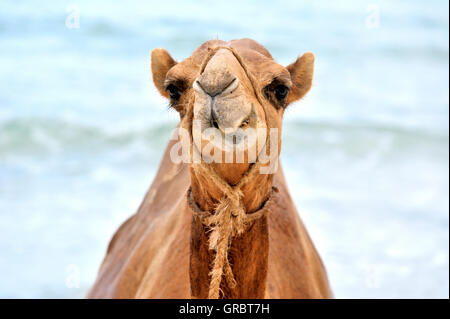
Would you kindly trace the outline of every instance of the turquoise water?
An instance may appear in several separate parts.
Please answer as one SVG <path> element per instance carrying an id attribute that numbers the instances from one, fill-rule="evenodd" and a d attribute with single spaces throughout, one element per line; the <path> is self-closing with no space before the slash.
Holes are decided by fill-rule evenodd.
<path id="1" fill-rule="evenodd" d="M 324 1 L 314 4 L 279 1 L 255 2 L 229 1 L 214 5 L 202 0 L 188 5 L 176 0 L 171 2 L 127 1 L 126 5 L 107 1 L 39 2 L 2 0 L 0 9 L 0 297 L 82 297 L 94 279 L 110 238 L 121 222 L 136 210 L 153 178 L 177 116 L 158 95 L 150 80 L 149 53 L 152 48 L 164 47 L 178 60 L 185 58 L 201 43 L 212 38 L 228 39 L 250 37 L 265 45 L 279 62 L 286 65 L 307 50 L 317 55 L 314 87 L 305 99 L 289 108 L 285 116 L 282 159 L 289 186 L 299 211 L 325 262 L 336 297 L 377 298 L 448 297 L 449 285 L 449 179 L 449 32 L 448 3 L 444 1 Z M 69 4 L 76 5 L 80 15 L 79 28 L 69 29 L 66 25 Z"/>

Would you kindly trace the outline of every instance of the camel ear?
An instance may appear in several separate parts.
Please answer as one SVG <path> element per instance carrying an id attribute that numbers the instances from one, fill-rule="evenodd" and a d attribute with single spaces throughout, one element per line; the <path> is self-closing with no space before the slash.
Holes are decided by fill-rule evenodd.
<path id="1" fill-rule="evenodd" d="M 287 102 L 290 103 L 294 102 L 302 98 L 311 88 L 314 70 L 314 60 L 315 58 L 313 54 L 307 51 L 303 56 L 300 57 L 293 63 L 286 67 L 290 73 L 292 82 L 293 84 L 289 93 Z"/>
<path id="2" fill-rule="evenodd" d="M 170 55 L 165 49 L 158 48 L 151 51 L 151 68 L 153 81 L 160 94 L 169 99 L 169 93 L 165 90 L 164 83 L 167 72 L 177 63 Z"/>

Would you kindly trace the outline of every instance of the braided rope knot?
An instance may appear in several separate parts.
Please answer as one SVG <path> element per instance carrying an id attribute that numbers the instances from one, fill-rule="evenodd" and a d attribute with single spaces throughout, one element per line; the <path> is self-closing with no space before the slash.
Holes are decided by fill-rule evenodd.
<path id="1" fill-rule="evenodd" d="M 244 233 L 249 226 L 256 220 L 263 217 L 269 212 L 267 203 L 271 200 L 270 196 L 261 209 L 251 214 L 246 214 L 242 201 L 242 195 L 241 187 L 256 170 L 256 164 L 251 168 L 249 173 L 235 186 L 231 186 L 220 178 L 213 169 L 204 165 L 197 165 L 197 169 L 207 173 L 221 190 L 224 195 L 215 208 L 214 212 L 204 211 L 200 209 L 193 198 L 191 188 L 189 188 L 187 196 L 189 205 L 195 217 L 199 219 L 202 223 L 210 229 L 209 243 L 209 249 L 215 252 L 215 255 L 210 273 L 210 283 L 208 295 L 208 299 L 218 299 L 221 291 L 220 286 L 223 276 L 231 289 L 235 288 L 237 284 L 233 274 L 231 266 L 228 259 L 228 252 L 234 238 Z"/>

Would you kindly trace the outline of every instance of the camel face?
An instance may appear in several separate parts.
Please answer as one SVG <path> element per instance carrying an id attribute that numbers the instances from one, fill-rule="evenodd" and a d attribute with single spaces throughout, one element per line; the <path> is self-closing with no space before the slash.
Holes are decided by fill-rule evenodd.
<path id="1" fill-rule="evenodd" d="M 208 151 L 208 144 L 212 143 L 215 149 L 222 152 L 221 156 L 229 159 L 228 163 L 239 162 L 239 156 L 232 156 L 239 150 L 245 155 L 241 158 L 241 162 L 256 161 L 256 156 L 266 143 L 266 130 L 265 112 L 254 93 L 252 84 L 244 69 L 232 51 L 225 48 L 220 48 L 212 54 L 207 62 L 203 71 L 194 81 L 193 85 L 194 93 L 193 120 L 197 129 L 193 130 L 195 147 L 202 152 L 206 159 L 210 159 L 212 155 Z M 253 159 L 249 158 L 248 153 L 252 146 L 254 153 Z M 259 131 L 260 143 L 256 143 Z"/>
<path id="2" fill-rule="evenodd" d="M 154 83 L 161 94 L 169 99 L 171 106 L 179 112 L 182 126 L 188 130 L 192 141 L 191 148 L 201 154 L 201 159 L 208 163 L 212 163 L 220 175 L 230 183 L 235 183 L 244 172 L 248 170 L 250 164 L 261 160 L 261 155 L 270 158 L 277 157 L 280 151 L 282 118 L 285 109 L 288 105 L 304 96 L 311 86 L 313 72 L 314 56 L 310 53 L 305 54 L 291 65 L 285 67 L 275 62 L 268 51 L 254 40 L 243 39 L 227 42 L 216 40 L 208 41 L 195 50 L 191 56 L 179 63 L 175 62 L 168 52 L 162 49 L 155 49 L 152 53 L 152 70 Z"/>

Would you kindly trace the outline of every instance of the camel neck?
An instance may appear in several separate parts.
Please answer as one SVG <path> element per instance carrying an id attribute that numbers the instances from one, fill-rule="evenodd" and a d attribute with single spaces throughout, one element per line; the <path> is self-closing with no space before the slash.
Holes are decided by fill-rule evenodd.
<path id="1" fill-rule="evenodd" d="M 221 298 L 264 298 L 265 292 L 268 263 L 268 230 L 267 217 L 263 216 L 252 222 L 245 231 L 232 239 L 229 246 L 226 257 L 226 264 L 229 263 L 235 282 L 234 286 L 224 279 L 220 283 Z M 196 216 L 193 216 L 191 229 L 190 258 L 190 279 L 192 296 L 199 298 L 207 298 L 211 293 L 210 288 L 214 280 L 211 281 L 212 269 L 215 269 L 216 255 L 221 252 L 216 249 L 211 249 L 211 229 Z M 224 187 L 216 184 L 211 176 L 205 176 L 202 171 L 191 169 L 191 199 L 199 209 L 215 215 L 218 204 L 226 196 L 230 196 Z M 272 176 L 257 174 L 253 174 L 251 179 L 239 186 L 242 207 L 246 213 L 253 213 L 261 208 L 271 194 L 271 188 Z"/>
<path id="2" fill-rule="evenodd" d="M 234 278 L 236 283 L 234 287 L 230 287 L 229 283 L 223 279 L 220 286 L 222 293 L 219 298 L 230 299 L 261 299 L 265 296 L 268 267 L 269 239 L 268 236 L 268 224 L 267 215 L 255 221 L 254 221 L 246 232 L 233 240 L 229 249 L 228 260 L 231 266 Z M 192 297 L 204 299 L 208 298 L 211 283 L 210 279 L 211 266 L 214 260 L 214 251 L 209 249 L 209 239 L 207 229 L 197 217 L 192 219 L 190 250 L 190 263 L 189 272 Z"/>
<path id="3" fill-rule="evenodd" d="M 213 212 L 216 206 L 225 195 L 220 187 L 206 174 L 191 167 L 190 171 L 192 194 L 195 201 L 201 210 Z M 253 178 L 241 186 L 242 200 L 243 207 L 246 213 L 252 213 L 260 209 L 271 193 L 273 177 L 273 174 L 255 174 Z"/>

